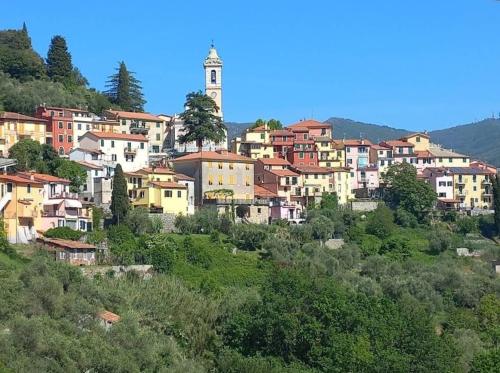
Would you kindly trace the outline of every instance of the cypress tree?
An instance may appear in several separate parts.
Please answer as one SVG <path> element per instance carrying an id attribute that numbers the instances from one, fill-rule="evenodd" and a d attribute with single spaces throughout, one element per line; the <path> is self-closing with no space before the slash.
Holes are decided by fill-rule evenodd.
<path id="1" fill-rule="evenodd" d="M 132 111 L 143 111 L 145 102 L 142 91 L 141 82 L 135 78 L 134 73 L 129 71 L 123 61 L 121 61 L 116 73 L 110 76 L 107 82 L 107 89 L 106 94 L 114 104 L 119 105 L 123 110 Z"/>
<path id="2" fill-rule="evenodd" d="M 52 80 L 62 82 L 66 82 L 72 78 L 73 71 L 73 67 L 70 53 L 68 51 L 66 40 L 61 36 L 57 35 L 52 38 L 50 46 L 48 51 L 47 58 L 47 71 L 49 76 Z"/>
<path id="3" fill-rule="evenodd" d="M 112 213 L 114 223 L 119 224 L 123 220 L 127 213 L 129 208 L 129 199 L 127 191 L 127 182 L 124 176 L 122 168 L 120 164 L 117 164 L 114 174 L 113 179 L 113 186 L 110 209 Z"/>
<path id="4" fill-rule="evenodd" d="M 494 221 L 497 234 L 500 235 L 500 177 L 498 174 L 494 177 L 493 178 L 492 182 L 493 188 L 493 201 L 495 213 L 494 214 Z"/>

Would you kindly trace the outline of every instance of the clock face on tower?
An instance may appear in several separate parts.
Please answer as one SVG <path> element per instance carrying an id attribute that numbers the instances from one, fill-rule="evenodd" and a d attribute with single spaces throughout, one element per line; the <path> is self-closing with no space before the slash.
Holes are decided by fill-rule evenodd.
<path id="1" fill-rule="evenodd" d="M 214 99 L 215 99 L 217 95 L 217 93 L 215 92 L 213 92 L 209 95 Z"/>

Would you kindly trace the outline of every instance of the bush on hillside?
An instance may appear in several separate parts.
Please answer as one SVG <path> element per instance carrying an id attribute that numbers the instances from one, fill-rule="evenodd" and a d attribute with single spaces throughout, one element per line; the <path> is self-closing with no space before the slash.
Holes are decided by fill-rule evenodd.
<path id="1" fill-rule="evenodd" d="M 390 236 L 390 235 L 394 229 L 394 219 L 392 211 L 388 207 L 383 204 L 379 204 L 379 206 L 369 216 L 367 222 L 366 228 L 366 232 L 375 236 L 381 239 L 384 239 Z"/>
<path id="2" fill-rule="evenodd" d="M 264 241 L 268 238 L 268 231 L 267 226 L 263 225 L 255 224 L 235 224 L 231 229 L 231 237 L 232 241 L 239 249 L 243 250 L 247 250 L 251 251 L 260 250 Z"/>
<path id="3" fill-rule="evenodd" d="M 68 227 L 55 227 L 57 228 L 52 228 L 47 230 L 44 234 L 45 237 L 50 238 L 54 238 L 70 240 L 77 241 L 84 235 L 84 232 L 75 230 Z"/>
<path id="4" fill-rule="evenodd" d="M 452 241 L 453 243 L 452 235 L 450 232 L 440 229 L 431 231 L 428 237 L 429 243 L 429 248 L 431 253 L 438 254 L 443 252 L 452 248 Z"/>
<path id="5" fill-rule="evenodd" d="M 398 208 L 395 213 L 395 220 L 397 224 L 403 227 L 408 228 L 414 228 L 418 226 L 418 221 L 416 217 L 412 214 L 401 208 Z"/>
<path id="6" fill-rule="evenodd" d="M 471 217 L 463 217 L 456 221 L 456 231 L 461 234 L 464 235 L 471 233 L 477 233 L 478 231 L 478 222 L 475 218 Z"/>

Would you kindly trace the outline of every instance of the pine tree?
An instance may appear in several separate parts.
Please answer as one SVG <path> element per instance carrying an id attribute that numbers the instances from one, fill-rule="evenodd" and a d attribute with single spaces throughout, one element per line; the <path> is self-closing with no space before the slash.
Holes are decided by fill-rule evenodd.
<path id="1" fill-rule="evenodd" d="M 73 76 L 73 67 L 70 53 L 68 51 L 66 40 L 61 36 L 57 35 L 52 38 L 47 55 L 47 71 L 50 78 L 55 81 L 64 82 L 68 82 L 72 80 Z"/>
<path id="2" fill-rule="evenodd" d="M 500 235 L 500 177 L 498 174 L 493 178 L 492 182 L 493 186 L 493 201 L 495 213 L 494 216 L 494 221 L 497 234 Z"/>
<path id="3" fill-rule="evenodd" d="M 179 142 L 182 144 L 195 141 L 200 152 L 202 150 L 203 142 L 206 140 L 217 142 L 223 141 L 226 137 L 226 127 L 223 123 L 220 117 L 215 114 L 220 110 L 213 99 L 200 91 L 189 93 L 186 97 L 186 102 L 185 104 L 186 110 L 179 116 L 184 122 L 185 133 L 179 137 Z"/>
<path id="4" fill-rule="evenodd" d="M 145 102 L 142 91 L 141 82 L 135 78 L 134 73 L 129 71 L 128 70 L 124 62 L 122 61 L 117 69 L 117 73 L 110 76 L 106 85 L 108 89 L 106 94 L 114 104 L 119 105 L 123 110 L 132 111 L 143 111 Z"/>
<path id="5" fill-rule="evenodd" d="M 124 219 L 127 214 L 130 204 L 128 195 L 127 190 L 127 182 L 124 176 L 122 168 L 120 164 L 117 164 L 114 174 L 113 181 L 113 187 L 110 207 L 113 217 L 114 223 L 119 224 Z"/>

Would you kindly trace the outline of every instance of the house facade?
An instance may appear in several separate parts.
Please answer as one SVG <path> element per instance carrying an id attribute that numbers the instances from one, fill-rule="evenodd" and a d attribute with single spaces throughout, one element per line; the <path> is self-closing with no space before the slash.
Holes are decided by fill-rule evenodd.
<path id="1" fill-rule="evenodd" d="M 16 143 L 21 140 L 28 138 L 32 140 L 37 141 L 42 144 L 45 144 L 47 133 L 47 120 L 28 116 L 11 112 L 0 112 L 0 157 L 7 157 L 9 153 L 9 149 Z"/>

